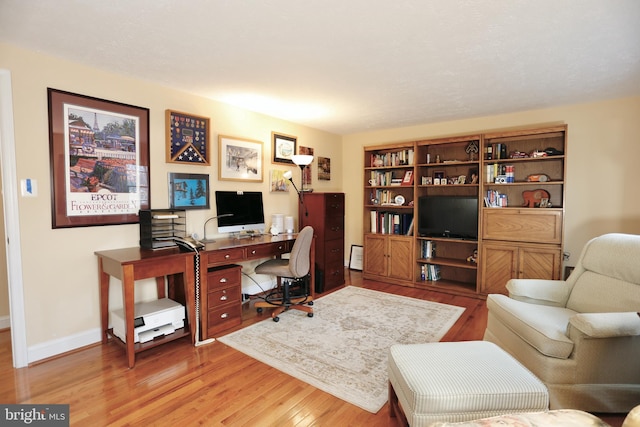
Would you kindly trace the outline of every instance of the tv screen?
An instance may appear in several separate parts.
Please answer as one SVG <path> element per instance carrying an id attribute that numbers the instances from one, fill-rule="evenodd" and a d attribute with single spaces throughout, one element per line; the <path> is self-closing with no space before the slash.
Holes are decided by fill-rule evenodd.
<path id="1" fill-rule="evenodd" d="M 432 237 L 445 237 L 467 239 L 477 239 L 478 235 L 478 197 L 454 196 L 425 196 L 419 198 L 418 213 L 418 232 L 421 236 Z"/>
<path id="2" fill-rule="evenodd" d="M 226 233 L 246 231 L 264 231 L 265 225 L 262 192 L 222 191 L 215 191 L 217 216 L 226 215 L 217 219 L 218 223 L 218 231 L 221 233 Z"/>

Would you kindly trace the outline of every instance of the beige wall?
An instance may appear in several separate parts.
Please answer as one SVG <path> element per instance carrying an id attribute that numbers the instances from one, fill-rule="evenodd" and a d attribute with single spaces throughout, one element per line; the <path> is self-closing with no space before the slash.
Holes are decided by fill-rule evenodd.
<path id="1" fill-rule="evenodd" d="M 476 132 L 495 129 L 565 123 L 568 127 L 566 216 L 565 223 L 565 250 L 572 254 L 566 265 L 574 265 L 586 241 L 595 236 L 609 232 L 623 232 L 640 234 L 640 200 L 638 187 L 640 180 L 640 97 L 544 109 L 463 120 L 348 135 L 343 137 L 343 157 L 350 160 L 345 165 L 345 178 L 343 190 L 347 195 L 346 245 L 362 243 L 363 161 L 362 146 Z"/>
<path id="2" fill-rule="evenodd" d="M 0 68 L 8 69 L 12 76 L 17 167 L 17 179 L 31 178 L 37 181 L 39 197 L 19 199 L 27 339 L 28 347 L 39 349 L 57 340 L 76 336 L 80 343 L 90 334 L 98 337 L 99 321 L 97 261 L 93 251 L 138 245 L 139 229 L 137 224 L 129 225 L 56 229 L 51 228 L 51 196 L 50 189 L 47 87 L 148 108 L 150 108 L 151 208 L 168 208 L 167 172 L 210 173 L 212 190 L 231 190 L 262 191 L 265 196 L 265 217 L 269 223 L 272 213 L 281 213 L 297 217 L 297 200 L 293 191 L 286 194 L 270 194 L 268 172 L 272 169 L 291 169 L 299 187 L 300 173 L 299 168 L 272 164 L 271 131 L 298 136 L 298 145 L 314 148 L 316 156 L 329 157 L 332 162 L 331 181 L 318 181 L 315 162 L 313 170 L 313 188 L 317 191 L 340 191 L 342 182 L 341 137 L 336 135 L 250 112 L 153 84 L 86 67 L 0 43 Z M 206 167 L 165 163 L 165 109 L 171 109 L 209 117 L 213 134 L 211 142 L 212 166 Z M 264 181 L 260 183 L 245 183 L 218 181 L 217 134 L 237 136 L 262 141 L 264 145 Z M 189 231 L 202 233 L 203 222 L 216 211 L 189 211 L 187 218 Z M 153 284 L 149 281 L 136 288 L 137 300 L 152 298 Z M 112 279 L 111 303 L 121 308 L 121 296 L 117 280 Z"/>

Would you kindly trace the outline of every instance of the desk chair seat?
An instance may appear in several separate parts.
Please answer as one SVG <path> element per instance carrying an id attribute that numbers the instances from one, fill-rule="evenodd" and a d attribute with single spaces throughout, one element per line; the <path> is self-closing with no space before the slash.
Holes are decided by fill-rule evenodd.
<path id="1" fill-rule="evenodd" d="M 313 298 L 308 277 L 310 273 L 310 255 L 314 229 L 306 225 L 299 233 L 294 243 L 289 259 L 273 259 L 258 265 L 255 269 L 255 273 L 273 275 L 277 277 L 277 289 L 266 296 L 263 301 L 256 301 L 255 306 L 260 313 L 263 308 L 277 308 L 271 313 L 274 321 L 279 321 L 278 315 L 287 310 L 295 309 L 306 312 L 309 317 L 313 317 Z"/>

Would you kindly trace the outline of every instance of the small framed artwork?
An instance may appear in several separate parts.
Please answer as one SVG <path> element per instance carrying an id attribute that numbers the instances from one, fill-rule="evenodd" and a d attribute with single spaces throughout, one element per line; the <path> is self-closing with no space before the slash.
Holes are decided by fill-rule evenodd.
<path id="1" fill-rule="evenodd" d="M 318 180 L 331 180 L 331 163 L 330 158 L 324 157 L 318 157 Z"/>
<path id="2" fill-rule="evenodd" d="M 288 135 L 272 132 L 272 138 L 273 148 L 272 146 L 273 156 L 272 163 L 293 164 L 292 158 L 290 157 L 296 153 L 296 149 L 297 137 Z"/>
<path id="3" fill-rule="evenodd" d="M 209 118 L 194 115 L 170 110 L 166 110 L 165 114 L 166 134 L 166 162 L 208 166 L 210 163 L 210 151 L 209 147 L 210 131 L 210 122 Z"/>
<path id="4" fill-rule="evenodd" d="M 169 187 L 169 203 L 171 209 L 210 209 L 210 198 L 209 175 L 203 174 L 169 173 L 168 177 Z"/>
<path id="5" fill-rule="evenodd" d="M 149 109 L 48 88 L 50 168 L 52 187 L 52 228 L 59 228 L 137 223 L 139 209 L 150 209 L 149 172 Z"/>
<path id="6" fill-rule="evenodd" d="M 312 185 L 312 167 L 308 167 L 304 168 L 302 174 L 302 179 L 304 183 L 304 185 Z M 314 155 L 314 148 L 310 147 L 305 147 L 301 146 L 300 145 L 298 154 L 305 155 Z"/>
<path id="7" fill-rule="evenodd" d="M 229 136 L 219 135 L 219 180 L 261 182 L 263 181 L 263 146 L 262 142 L 253 140 Z"/>
<path id="8" fill-rule="evenodd" d="M 286 171 L 282 170 L 271 170 L 270 175 L 270 192 L 275 193 L 281 192 L 285 193 L 289 193 L 289 184 L 288 180 L 283 176 Z"/>
<path id="9" fill-rule="evenodd" d="M 408 186 L 413 184 L 413 170 L 406 170 L 402 181 L 401 184 L 402 185 Z"/>
<path id="10" fill-rule="evenodd" d="M 349 269 L 361 271 L 363 270 L 363 246 L 359 245 L 351 245 L 351 249 L 349 263 Z"/>
<path id="11" fill-rule="evenodd" d="M 472 184 L 478 184 L 479 177 L 478 168 L 470 168 L 469 173 L 469 183 Z"/>

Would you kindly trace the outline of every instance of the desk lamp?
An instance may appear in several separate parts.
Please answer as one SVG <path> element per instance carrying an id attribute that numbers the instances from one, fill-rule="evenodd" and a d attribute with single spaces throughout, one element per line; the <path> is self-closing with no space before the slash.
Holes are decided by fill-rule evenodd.
<path id="1" fill-rule="evenodd" d="M 205 243 L 212 243 L 216 241 L 214 240 L 208 240 L 206 237 L 206 227 L 207 223 L 211 220 L 220 218 L 233 216 L 234 215 L 230 213 L 228 214 L 223 214 L 211 217 L 205 221 L 203 228 L 203 238 L 202 242 Z"/>

